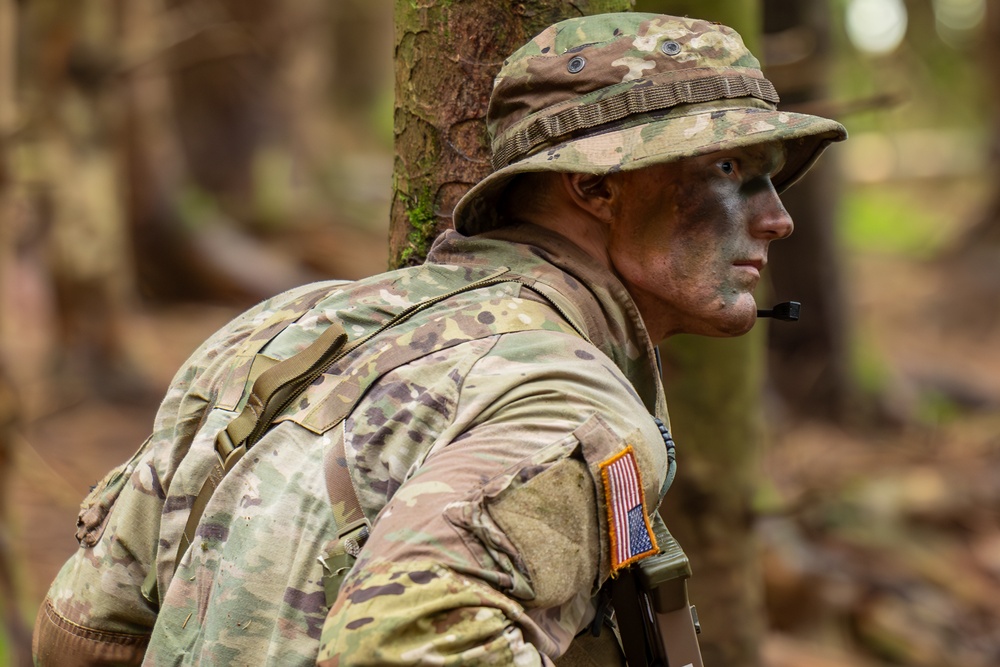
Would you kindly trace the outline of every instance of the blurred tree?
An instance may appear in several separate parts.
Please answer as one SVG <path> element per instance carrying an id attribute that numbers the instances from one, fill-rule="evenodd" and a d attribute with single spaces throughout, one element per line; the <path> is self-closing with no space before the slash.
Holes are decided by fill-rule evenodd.
<path id="1" fill-rule="evenodd" d="M 33 245 L 45 268 L 55 310 L 58 342 L 51 355 L 51 371 L 61 376 L 52 393 L 81 390 L 71 380 L 85 378 L 90 389 L 115 398 L 132 397 L 142 384 L 128 360 L 125 343 L 124 320 L 132 292 L 113 143 L 116 109 L 108 87 L 113 69 L 113 28 L 102 2 L 90 0 L 67 7 L 57 2 L 41 0 L 26 6 L 22 23 L 26 42 L 33 48 L 23 50 L 23 73 L 17 93 L 25 99 L 26 112 L 16 140 L 20 156 L 13 179 L 18 183 L 18 196 L 32 221 L 15 232 L 24 246 Z"/>
<path id="2" fill-rule="evenodd" d="M 265 226 L 288 211 L 268 218 L 258 195 L 268 189 L 258 176 L 269 158 L 288 150 L 292 130 L 291 96 L 282 88 L 285 59 L 296 30 L 310 17 L 303 7 L 316 8 L 312 2 L 169 0 L 118 1 L 123 49 L 125 126 L 123 151 L 129 176 L 128 211 L 139 283 L 145 295 L 173 299 L 211 299 L 250 302 L 314 277 L 243 232 L 249 228 Z"/>
<path id="3" fill-rule="evenodd" d="M 390 265 L 396 267 L 421 263 L 434 237 L 451 226 L 452 209 L 466 191 L 490 172 L 490 150 L 485 131 L 485 117 L 493 80 L 505 57 L 547 26 L 573 16 L 630 9 L 630 0 L 585 0 L 569 3 L 552 0 L 534 0 L 517 3 L 463 0 L 414 3 L 407 0 L 395 0 L 395 37 L 396 89 L 394 123 L 395 144 L 394 183 L 390 235 Z"/>
<path id="4" fill-rule="evenodd" d="M 700 638 L 705 665 L 759 665 L 760 644 L 766 627 L 758 547 L 754 531 L 754 501 L 760 469 L 759 454 L 763 439 L 761 393 L 764 357 L 764 331 L 760 325 L 743 338 L 715 339 L 697 336 L 675 336 L 662 345 L 664 378 L 673 431 L 678 441 L 679 475 L 659 511 L 692 561 L 691 593 L 704 629 Z M 751 51 L 759 55 L 762 9 L 758 0 L 639 0 L 635 10 L 692 16 L 720 22 L 738 31 Z"/>
<path id="5" fill-rule="evenodd" d="M 986 33 L 982 42 L 984 48 L 985 72 L 993 103 L 990 107 L 993 111 L 993 140 L 992 159 L 994 164 L 1000 164 L 1000 68 L 996 67 L 1000 59 L 1000 0 L 986 0 Z M 990 214 L 977 226 L 970 231 L 966 243 L 972 245 L 978 241 L 986 242 L 996 250 L 1000 250 L 1000 187 L 995 187 Z"/>
<path id="6" fill-rule="evenodd" d="M 21 614 L 20 601 L 11 538 L 9 503 L 10 478 L 14 471 L 15 455 L 15 436 L 19 404 L 13 385 L 6 371 L 4 358 L 0 356 L 0 614 L 4 620 L 0 631 L 0 643 L 8 642 L 9 664 L 13 667 L 25 667 L 31 664 L 31 634 Z M 11 193 L 13 179 L 9 165 L 9 148 L 17 123 L 16 95 L 18 30 L 18 7 L 15 0 L 0 0 L 0 222 L 0 267 L 0 289 L 6 276 L 6 260 L 11 256 L 13 241 L 10 222 L 14 214 Z"/>
<path id="7" fill-rule="evenodd" d="M 781 197 L 796 226 L 793 236 L 771 247 L 769 269 L 776 301 L 795 300 L 803 302 L 803 318 L 793 326 L 772 326 L 769 331 L 768 352 L 769 381 L 786 407 L 796 416 L 809 416 L 843 422 L 860 413 L 860 391 L 851 372 L 848 341 L 850 318 L 845 303 L 842 270 L 835 226 L 842 182 L 834 155 L 827 155 L 800 181 Z M 794 111 L 798 107 L 804 110 L 827 101 L 831 52 L 830 11 L 828 0 L 764 0 L 764 73 L 772 80 L 781 98 L 781 108 Z"/>
<path id="8" fill-rule="evenodd" d="M 281 3 L 270 0 L 165 0 L 164 7 L 174 22 L 173 31 L 183 37 L 168 48 L 167 59 L 172 105 L 191 186 L 207 193 L 227 217 L 254 222 L 254 166 L 262 151 L 270 144 L 282 143 L 288 124 L 288 117 L 281 104 L 279 81 L 282 48 L 288 40 L 290 8 L 296 2 Z"/>
<path id="9" fill-rule="evenodd" d="M 127 202 L 140 289 L 148 298 L 250 302 L 299 284 L 324 277 L 355 278 L 371 273 L 373 262 L 383 263 L 385 250 L 373 245 L 384 238 L 384 221 L 371 221 L 368 205 L 363 215 L 344 214 L 342 204 L 354 194 L 346 180 L 364 180 L 343 162 L 375 129 L 369 117 L 380 93 L 387 91 L 390 32 L 385 29 L 391 8 L 386 2 L 325 3 L 320 0 L 221 0 L 116 0 L 121 25 L 124 125 L 122 148 L 128 177 Z M 337 241 L 331 241 L 330 226 L 337 227 Z"/>
<path id="10" fill-rule="evenodd" d="M 944 286 L 946 306 L 953 316 L 949 319 L 982 332 L 988 332 L 1000 322 L 1000 271 L 996 270 L 1000 262 L 1000 183 L 993 179 L 985 208 L 982 214 L 958 240 L 946 258 L 949 271 L 949 282 Z M 985 27 L 980 56 L 982 79 L 989 94 L 992 126 L 992 140 L 989 162 L 995 168 L 1000 166 L 1000 68 L 996 67 L 1000 59 L 1000 0 L 986 0 Z"/>
<path id="11" fill-rule="evenodd" d="M 2 364 L 0 364 L 0 613 L 3 619 L 3 626 L 0 632 L 7 636 L 10 667 L 28 667 L 31 663 L 31 632 L 22 615 L 19 579 L 15 563 L 16 552 L 12 543 L 14 533 L 10 524 L 10 499 L 11 477 L 15 470 L 15 438 L 18 422 L 18 401 L 12 384 Z M 1 4 L 9 0 L 0 0 Z"/>
<path id="12" fill-rule="evenodd" d="M 348 115 L 370 115 L 372 108 L 380 104 L 387 93 L 391 93 L 391 71 L 386 71 L 386 66 L 391 67 L 391 51 L 394 37 L 384 31 L 391 18 L 392 5 L 388 2 L 365 0 L 340 0 L 329 5 L 331 25 L 334 32 L 332 39 L 330 61 L 331 77 L 339 90 L 350 91 L 350 95 L 335 95 L 333 101 L 339 112 Z"/>

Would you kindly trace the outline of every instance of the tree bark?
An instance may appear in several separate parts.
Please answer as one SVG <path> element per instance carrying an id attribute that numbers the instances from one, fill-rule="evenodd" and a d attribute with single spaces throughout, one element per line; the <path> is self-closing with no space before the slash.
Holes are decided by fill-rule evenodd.
<path id="1" fill-rule="evenodd" d="M 995 66 L 1000 60 L 1000 0 L 987 0 L 984 31 L 981 42 L 983 50 L 981 58 L 983 78 L 988 89 L 992 103 L 990 107 L 993 111 L 993 143 L 990 157 L 993 165 L 1000 165 L 1000 105 L 1000 70 Z M 980 244 L 985 244 L 1000 255 L 1000 186 L 994 184 L 991 202 L 986 215 L 962 238 L 961 250 L 970 250 Z"/>
<path id="2" fill-rule="evenodd" d="M 3 625 L 0 631 L 6 638 L 9 663 L 13 667 L 25 667 L 31 664 L 31 633 L 21 613 L 20 596 L 14 564 L 13 540 L 9 522 L 9 493 L 11 476 L 14 471 L 15 453 L 14 435 L 18 420 L 19 401 L 12 383 L 0 358 L 0 613 Z M 8 155 L 10 140 L 18 121 L 16 98 L 18 38 L 18 7 L 15 0 L 0 0 L 0 222 L 0 250 L 0 276 L 4 275 L 4 263 L 9 259 L 13 244 L 11 229 L 15 208 L 12 204 L 11 189 L 13 178 L 9 168 Z"/>
<path id="3" fill-rule="evenodd" d="M 763 594 L 753 504 L 760 468 L 759 454 L 763 439 L 761 392 L 763 380 L 764 330 L 760 325 L 743 338 L 715 339 L 697 336 L 676 336 L 663 344 L 664 378 L 672 428 L 678 446 L 678 476 L 659 511 L 689 557 L 692 564 L 691 595 L 703 627 L 700 641 L 705 664 L 750 667 L 760 664 L 759 650 L 765 629 Z M 635 9 L 715 20 L 738 30 L 750 50 L 758 55 L 762 15 L 759 2 L 743 0 L 639 1 Z"/>
<path id="4" fill-rule="evenodd" d="M 393 268 L 421 263 L 434 238 L 452 225 L 452 210 L 466 190 L 490 173 L 490 151 L 485 128 L 485 117 L 493 80 L 506 57 L 546 27 L 558 21 L 580 15 L 630 10 L 630 0 L 586 0 L 570 3 L 553 0 L 530 0 L 523 2 L 504 2 L 496 0 L 395 0 L 395 58 L 396 96 L 394 116 L 395 154 L 390 234 L 390 264 Z"/>
<path id="5" fill-rule="evenodd" d="M 139 286 L 144 296 L 168 300 L 217 300 L 232 303 L 252 303 L 274 293 L 317 278 L 248 232 L 287 223 L 288 210 L 267 210 L 262 198 L 269 185 L 260 175 L 265 156 L 285 157 L 295 134 L 292 125 L 299 88 L 286 87 L 286 63 L 298 30 L 312 17 L 310 5 L 299 0 L 282 3 L 269 0 L 206 2 L 202 0 L 117 0 L 124 56 L 122 151 L 129 175 L 127 207 Z"/>
<path id="6" fill-rule="evenodd" d="M 947 278 L 941 290 L 942 320 L 959 323 L 962 328 L 986 337 L 1000 322 L 1000 276 L 996 269 L 1000 259 L 1000 185 L 994 179 L 982 213 L 958 239 L 944 258 Z M 982 80 L 989 94 L 992 112 L 992 143 L 990 148 L 989 165 L 994 168 L 986 173 L 993 174 L 1000 163 L 1000 69 L 996 66 L 1000 55 L 1000 0 L 987 0 L 984 30 L 980 42 L 981 46 L 980 63 Z"/>
<path id="7" fill-rule="evenodd" d="M 793 414 L 843 422 L 860 413 L 860 390 L 851 373 L 848 342 L 851 325 L 845 302 L 842 265 L 835 232 L 841 181 L 834 156 L 825 155 L 803 179 L 781 197 L 797 228 L 791 238 L 771 246 L 770 272 L 776 301 L 794 299 L 804 303 L 803 317 L 795 326 L 773 326 L 769 333 L 769 375 L 772 386 Z M 785 108 L 826 99 L 830 51 L 830 9 L 826 0 L 805 3 L 798 0 L 764 0 L 766 51 L 765 73 L 774 83 Z"/>
<path id="8" fill-rule="evenodd" d="M 115 61 L 118 55 L 114 22 L 102 14 L 107 7 L 95 2 L 64 4 L 52 1 L 27 3 L 22 24 L 24 72 L 18 91 L 33 108 L 24 110 L 20 146 L 39 165 L 34 175 L 28 169 L 15 177 L 35 180 L 33 187 L 19 189 L 24 206 L 29 209 L 56 316 L 57 340 L 50 371 L 60 373 L 60 380 L 52 389 L 54 396 L 73 401 L 82 388 L 64 379 L 68 376 L 87 379 L 88 391 L 131 400 L 136 397 L 143 384 L 128 356 L 126 341 L 126 313 L 132 304 L 133 291 L 116 159 L 113 142 L 116 129 Z"/>

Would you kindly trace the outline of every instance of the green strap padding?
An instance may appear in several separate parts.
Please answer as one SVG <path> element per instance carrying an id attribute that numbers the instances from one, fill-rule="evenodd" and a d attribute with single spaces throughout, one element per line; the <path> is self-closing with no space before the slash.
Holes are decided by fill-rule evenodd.
<path id="1" fill-rule="evenodd" d="M 180 562 L 194 538 L 197 526 L 212 495 L 224 476 L 242 457 L 253 443 L 249 439 L 259 424 L 269 424 L 277 414 L 282 404 L 281 398 L 289 394 L 298 394 L 324 369 L 330 365 L 343 348 L 348 336 L 340 323 L 334 322 L 308 347 L 300 353 L 267 369 L 254 381 L 250 397 L 240 414 L 217 436 L 216 448 L 220 461 L 213 468 L 194 501 L 178 546 L 175 568 Z"/>
<path id="2" fill-rule="evenodd" d="M 689 560 L 678 542 L 670 533 L 662 519 L 656 514 L 652 523 L 655 535 L 660 551 L 657 555 L 639 561 L 636 566 L 640 585 L 646 590 L 655 592 L 662 588 L 670 582 L 689 578 L 692 572 Z M 667 611 L 671 610 L 657 605 L 657 611 Z M 653 598 L 656 603 L 657 597 L 654 593 Z"/>
<path id="3" fill-rule="evenodd" d="M 340 322 L 334 322 L 311 344 L 303 351 L 282 362 L 276 364 L 262 373 L 255 381 L 249 399 L 241 412 L 226 428 L 217 440 L 216 448 L 224 464 L 235 449 L 245 443 L 254 434 L 258 424 L 270 424 L 280 409 L 282 395 L 298 394 L 315 379 L 313 375 L 316 370 L 321 372 L 332 363 L 347 341 L 347 335 Z M 231 464 L 226 466 L 227 471 L 231 468 Z"/>
<path id="4" fill-rule="evenodd" d="M 266 322 L 251 333 L 246 339 L 230 364 L 230 370 L 220 388 L 220 392 L 214 403 L 216 407 L 226 410 L 235 410 L 240 402 L 246 387 L 251 385 L 262 369 L 255 368 L 259 365 L 268 365 L 259 352 L 290 325 L 315 306 L 319 301 L 328 296 L 332 288 L 330 284 L 323 284 L 318 288 L 307 292 L 288 303 L 283 304 Z"/>
<path id="5" fill-rule="evenodd" d="M 331 287 L 328 283 L 304 293 L 290 302 L 286 303 L 263 324 L 250 334 L 230 364 L 230 368 L 215 406 L 230 411 L 236 407 L 247 383 L 252 383 L 265 371 L 279 362 L 260 355 L 259 351 L 278 335 L 330 293 Z M 178 555 L 183 555 L 190 543 L 190 538 L 209 496 L 221 478 L 213 470 L 194 504 L 198 509 L 194 523 L 189 520 L 180 539 Z M 154 606 L 159 607 L 159 600 L 156 561 L 156 551 L 154 551 L 153 563 L 141 587 L 141 595 Z M 240 392 L 235 396 L 226 396 L 225 387 L 239 379 L 239 373 L 244 367 L 247 373 L 246 382 L 241 382 Z M 205 485 L 210 488 L 205 499 L 199 503 L 201 496 L 206 494 Z M 253 360 L 245 368 L 244 363 L 250 356 Z"/>

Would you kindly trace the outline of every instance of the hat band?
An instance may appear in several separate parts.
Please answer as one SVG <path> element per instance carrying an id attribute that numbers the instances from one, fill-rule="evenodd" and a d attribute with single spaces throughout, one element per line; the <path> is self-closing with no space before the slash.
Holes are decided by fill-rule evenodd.
<path id="1" fill-rule="evenodd" d="M 773 85 L 767 79 L 747 76 L 736 71 L 696 79 L 632 86 L 620 93 L 592 103 L 568 108 L 555 114 L 535 118 L 525 126 L 506 136 L 502 135 L 493 142 L 492 168 L 497 171 L 526 156 L 540 147 L 564 139 L 577 132 L 601 126 L 634 115 L 646 113 L 685 104 L 693 104 L 740 97 L 754 97 L 777 105 L 779 98 Z"/>

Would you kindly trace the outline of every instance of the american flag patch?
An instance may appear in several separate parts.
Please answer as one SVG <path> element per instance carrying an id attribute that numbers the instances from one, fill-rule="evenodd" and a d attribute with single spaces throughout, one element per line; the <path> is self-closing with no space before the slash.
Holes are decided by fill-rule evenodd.
<path id="1" fill-rule="evenodd" d="M 647 556 L 655 554 L 658 550 L 644 502 L 642 482 L 632 447 L 629 446 L 600 465 L 608 516 L 611 550 L 611 569 L 613 573 Z"/>

